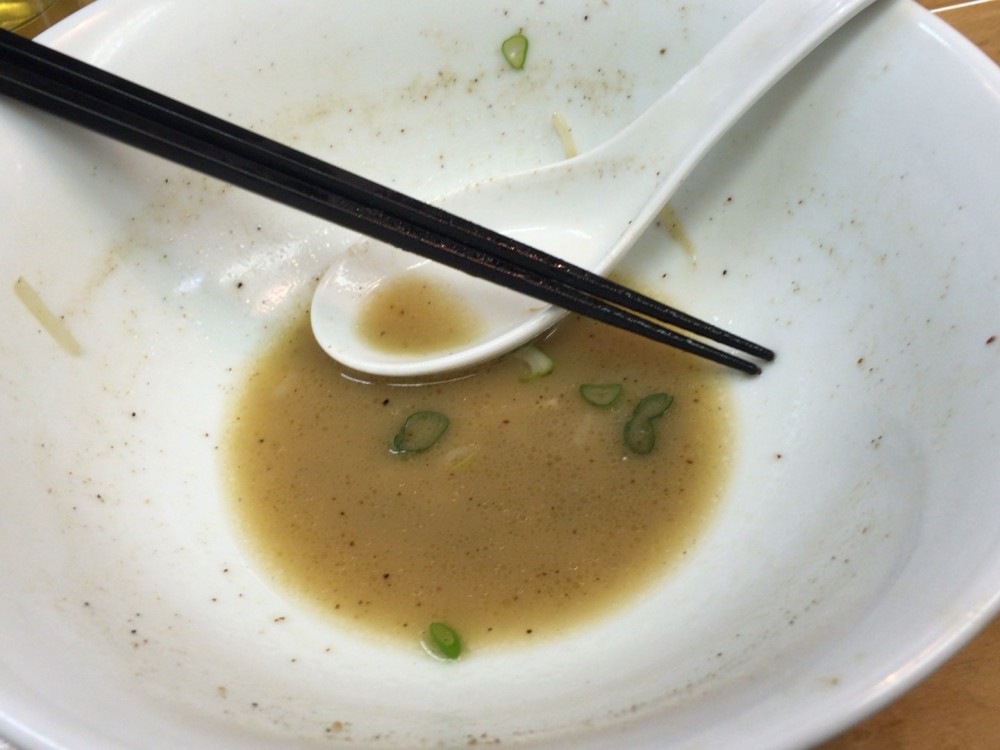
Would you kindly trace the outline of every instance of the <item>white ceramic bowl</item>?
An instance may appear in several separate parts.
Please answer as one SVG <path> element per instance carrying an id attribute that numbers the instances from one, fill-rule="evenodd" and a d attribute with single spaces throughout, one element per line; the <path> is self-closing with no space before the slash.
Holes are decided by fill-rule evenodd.
<path id="1" fill-rule="evenodd" d="M 22 748 L 229 748 L 502 744 L 554 747 L 806 747 L 876 709 L 936 667 L 997 610 L 1000 587 L 1000 524 L 998 442 L 1000 375 L 1000 217 L 994 202 L 1000 191 L 1000 72 L 966 42 L 906 0 L 885 0 L 853 22 L 766 97 L 703 163 L 672 202 L 698 252 L 694 266 L 664 233 L 651 231 L 626 262 L 626 272 L 692 311 L 777 348 L 780 359 L 762 378 L 735 383 L 738 437 L 730 490 L 718 518 L 685 566 L 628 607 L 555 643 L 468 659 L 451 667 L 312 618 L 255 573 L 226 515 L 217 451 L 229 396 L 255 351 L 307 304 L 314 280 L 349 239 L 344 233 L 6 102 L 0 104 L 0 197 L 2 524 L 0 528 L 0 733 Z M 752 8 L 755 2 L 574 3 L 330 2 L 239 0 L 100 0 L 43 37 L 50 44 L 404 190 L 430 198 L 469 180 L 561 158 L 549 117 L 559 109 L 583 149 L 616 132 Z M 81 342 L 82 354 L 71 357 L 41 331 L 10 289 L 19 276 L 29 281 Z M 507 76 L 496 45 L 520 26 L 533 41 L 529 65 L 520 77 Z"/>

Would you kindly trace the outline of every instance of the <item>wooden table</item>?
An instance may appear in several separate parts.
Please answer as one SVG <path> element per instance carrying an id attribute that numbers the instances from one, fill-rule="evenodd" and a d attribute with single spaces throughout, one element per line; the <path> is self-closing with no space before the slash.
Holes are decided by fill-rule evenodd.
<path id="1" fill-rule="evenodd" d="M 879 713 L 823 745 L 818 750 L 1000 750 L 1000 619 L 998 619 L 939 670 L 909 693 Z M 980 47 L 1000 65 L 1000 0 L 974 0 L 970 3 L 951 0 L 918 0 L 921 4 L 937 13 Z M 27 35 L 34 35 L 61 18 L 88 4 L 93 0 L 58 0 L 41 18 L 18 30 Z"/>

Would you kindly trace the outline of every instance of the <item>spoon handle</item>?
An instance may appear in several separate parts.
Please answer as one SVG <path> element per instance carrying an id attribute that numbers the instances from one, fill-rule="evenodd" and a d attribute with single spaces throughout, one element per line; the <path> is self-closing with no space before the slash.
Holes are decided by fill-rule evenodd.
<path id="1" fill-rule="evenodd" d="M 633 210 L 634 218 L 616 245 L 622 252 L 653 219 L 690 171 L 718 139 L 777 81 L 825 39 L 874 0 L 766 0 L 716 45 L 664 95 L 616 136 L 578 158 L 578 163 L 591 171 L 621 172 L 623 167 L 649 189 L 635 191 L 644 202 Z M 607 259 L 605 268 L 617 261 L 617 255 Z"/>

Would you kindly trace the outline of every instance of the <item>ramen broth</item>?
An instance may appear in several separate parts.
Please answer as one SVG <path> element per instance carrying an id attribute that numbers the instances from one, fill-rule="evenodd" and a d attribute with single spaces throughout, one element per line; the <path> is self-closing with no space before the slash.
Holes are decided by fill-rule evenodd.
<path id="1" fill-rule="evenodd" d="M 358 332 L 368 345 L 385 352 L 419 354 L 437 352 L 465 344 L 474 339 L 483 327 L 469 307 L 453 300 L 446 288 L 425 277 L 413 273 L 383 283 L 368 303 L 361 308 L 358 324 Z"/>
<path id="2" fill-rule="evenodd" d="M 264 575 L 317 610 L 366 629 L 415 641 L 432 621 L 448 622 L 471 648 L 555 635 L 628 602 L 679 562 L 705 530 L 724 486 L 731 445 L 726 375 L 721 368 L 590 320 L 569 318 L 538 345 L 555 361 L 551 374 L 526 381 L 522 358 L 513 354 L 446 383 L 372 382 L 346 373 L 317 346 L 306 320 L 284 333 L 254 365 L 233 407 L 226 452 L 234 515 Z M 656 446 L 646 455 L 634 455 L 623 442 L 623 428 L 638 400 L 655 391 L 675 396 L 669 411 L 655 421 Z M 425 409 L 447 416 L 449 427 L 433 446 L 416 454 L 392 452 L 392 441 L 408 416 Z M 590 383 L 623 385 L 622 397 L 611 406 L 597 407 L 580 396 L 580 385 Z"/>

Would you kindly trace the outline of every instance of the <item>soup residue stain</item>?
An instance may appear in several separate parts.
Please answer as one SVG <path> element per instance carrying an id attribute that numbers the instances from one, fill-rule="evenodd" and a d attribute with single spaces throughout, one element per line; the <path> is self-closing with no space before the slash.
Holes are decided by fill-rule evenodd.
<path id="1" fill-rule="evenodd" d="M 482 327 L 473 310 L 456 299 L 445 286 L 426 277 L 411 274 L 401 276 L 381 284 L 372 291 L 361 310 L 358 319 L 358 331 L 362 339 L 374 348 L 391 353 L 428 354 L 446 350 L 466 344 L 475 339 Z"/>
<path id="2" fill-rule="evenodd" d="M 315 610 L 368 629 L 414 641 L 431 621 L 448 622 L 472 648 L 552 635 L 606 613 L 638 595 L 683 558 L 710 521 L 724 485 L 731 448 L 727 375 L 718 367 L 587 319 L 569 318 L 539 345 L 556 361 L 552 374 L 523 383 L 520 362 L 509 356 L 447 383 L 369 382 L 349 376 L 315 344 L 306 320 L 284 334 L 256 363 L 236 401 L 225 448 L 234 516 L 264 575 Z M 656 422 L 656 448 L 644 457 L 630 454 L 622 439 L 623 426 L 637 400 L 656 390 L 674 394 L 673 407 Z M 446 414 L 451 424 L 438 442 L 424 452 L 399 455 L 390 444 L 407 416 L 422 409 Z M 623 398 L 607 409 L 588 404 L 578 393 L 582 383 L 618 383 L 624 386 Z"/>

